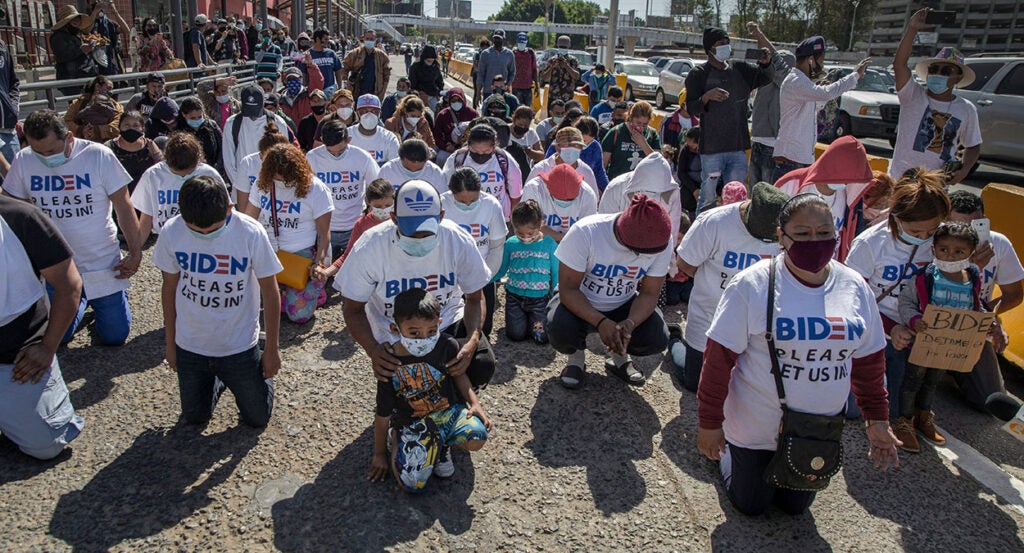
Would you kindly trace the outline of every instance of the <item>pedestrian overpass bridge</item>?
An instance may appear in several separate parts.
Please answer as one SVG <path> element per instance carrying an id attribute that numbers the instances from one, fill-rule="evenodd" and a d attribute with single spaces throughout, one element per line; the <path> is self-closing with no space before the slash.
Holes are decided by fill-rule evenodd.
<path id="1" fill-rule="evenodd" d="M 455 30 L 462 32 L 488 33 L 495 29 L 503 29 L 506 33 L 531 32 L 547 32 L 569 35 L 583 35 L 603 38 L 607 36 L 607 26 L 560 23 L 552 22 L 546 27 L 544 23 L 509 21 L 487 21 L 463 19 L 437 18 L 400 14 L 379 14 L 365 17 L 367 25 L 376 31 L 390 35 L 396 41 L 405 42 L 405 37 L 396 30 L 398 26 L 415 26 L 425 30 L 444 32 Z M 695 32 L 647 27 L 619 26 L 616 33 L 619 37 L 637 39 L 641 37 L 654 44 L 676 44 L 702 48 L 702 34 Z M 750 48 L 756 48 L 756 41 L 742 38 L 731 38 L 734 51 L 741 53 Z M 795 44 L 775 43 L 776 47 L 795 49 Z"/>

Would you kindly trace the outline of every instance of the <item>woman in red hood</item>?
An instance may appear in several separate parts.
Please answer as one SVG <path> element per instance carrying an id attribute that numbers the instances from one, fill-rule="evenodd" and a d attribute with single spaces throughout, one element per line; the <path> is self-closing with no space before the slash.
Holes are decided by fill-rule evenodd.
<path id="1" fill-rule="evenodd" d="M 877 195 L 868 193 L 876 184 L 883 185 L 875 180 L 863 143 L 851 136 L 845 136 L 834 141 L 812 165 L 786 173 L 774 185 L 791 196 L 803 193 L 812 192 L 820 195 L 830 204 L 839 237 L 835 258 L 840 262 L 844 261 L 857 230 L 862 211 Z"/>
<path id="2" fill-rule="evenodd" d="M 448 106 L 438 112 L 434 125 L 433 133 L 438 152 L 437 163 L 442 165 L 449 155 L 458 148 L 457 140 L 452 136 L 452 132 L 460 123 L 470 121 L 479 116 L 478 112 L 466 104 L 466 97 L 464 92 L 461 88 L 455 87 L 448 92 L 447 99 Z"/>

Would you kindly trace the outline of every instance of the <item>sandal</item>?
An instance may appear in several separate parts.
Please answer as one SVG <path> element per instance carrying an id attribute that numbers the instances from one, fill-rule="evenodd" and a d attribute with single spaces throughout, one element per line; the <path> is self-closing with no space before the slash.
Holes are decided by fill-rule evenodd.
<path id="1" fill-rule="evenodd" d="M 567 365 L 560 374 L 560 382 L 565 388 L 574 390 L 581 387 L 585 373 L 584 368 L 574 365 Z"/>
<path id="2" fill-rule="evenodd" d="M 619 366 L 615 366 L 614 362 L 609 358 L 605 364 L 605 370 L 632 386 L 642 386 L 645 382 L 645 378 L 643 374 L 634 367 L 632 360 L 629 360 Z"/>

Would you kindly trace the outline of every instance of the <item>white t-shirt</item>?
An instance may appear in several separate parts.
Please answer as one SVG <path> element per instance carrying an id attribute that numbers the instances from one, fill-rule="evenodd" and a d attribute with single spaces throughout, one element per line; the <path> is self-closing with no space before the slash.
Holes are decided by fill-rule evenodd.
<path id="1" fill-rule="evenodd" d="M 378 126 L 375 133 L 369 136 L 363 135 L 360 131 L 359 123 L 348 128 L 348 134 L 351 138 L 350 146 L 355 146 L 365 150 L 380 167 L 392 159 L 397 159 L 400 143 L 396 135 L 383 127 Z"/>
<path id="2" fill-rule="evenodd" d="M 248 197 L 251 204 L 260 208 L 259 218 L 274 245 L 281 250 L 294 253 L 313 247 L 317 240 L 316 220 L 321 216 L 334 210 L 330 189 L 315 176 L 305 198 L 297 198 L 293 187 L 278 185 L 275 191 L 277 203 L 276 207 L 279 237 L 275 236 L 273 223 L 271 219 L 271 194 L 260 190 L 259 186 L 253 186 Z"/>
<path id="3" fill-rule="evenodd" d="M 241 160 L 247 155 L 259 152 L 258 144 L 263 136 L 267 120 L 265 114 L 254 120 L 239 113 L 228 117 L 223 128 L 222 156 L 226 173 L 232 184 L 239 182 L 238 166 Z M 288 136 L 288 127 L 284 120 L 278 115 L 274 115 L 274 121 L 280 133 Z M 234 140 L 233 129 L 233 121 L 238 117 L 242 118 L 238 138 L 237 148 Z"/>
<path id="4" fill-rule="evenodd" d="M 535 129 L 531 128 L 520 138 L 516 138 L 514 135 L 510 133 L 509 138 L 510 142 L 518 144 L 525 149 L 528 149 L 541 141 Z"/>
<path id="5" fill-rule="evenodd" d="M 146 170 L 140 178 L 139 182 L 131 197 L 132 203 L 140 212 L 153 218 L 152 227 L 152 232 L 158 234 L 165 223 L 178 214 L 178 194 L 185 181 L 194 176 L 209 176 L 223 184 L 220 174 L 213 167 L 201 162 L 192 173 L 185 178 L 172 173 L 164 160 Z"/>
<path id="6" fill-rule="evenodd" d="M 697 268 L 693 280 L 693 288 L 689 300 L 684 335 L 687 345 L 699 351 L 704 351 L 706 343 L 706 334 L 724 290 L 736 274 L 748 267 L 779 252 L 780 244 L 765 242 L 750 235 L 742 221 L 740 213 L 740 202 L 702 212 L 684 236 L 676 252 L 684 262 Z"/>
<path id="7" fill-rule="evenodd" d="M 951 102 L 939 101 L 929 97 L 925 87 L 910 79 L 897 93 L 900 104 L 897 139 L 894 149 L 889 174 L 897 180 L 910 168 L 922 166 L 929 170 L 939 169 L 953 159 L 959 145 L 970 147 L 980 145 L 982 140 L 976 108 L 973 103 L 961 97 L 955 97 Z"/>
<path id="8" fill-rule="evenodd" d="M 367 303 L 366 311 L 375 339 L 379 342 L 393 343 L 400 337 L 390 331 L 390 325 L 393 321 L 393 300 L 400 292 L 412 288 L 424 288 L 436 296 L 441 306 L 442 329 L 462 319 L 464 310 L 463 291 L 479 291 L 490 282 L 491 274 L 471 237 L 451 221 L 443 219 L 438 230 L 438 245 L 424 257 L 409 256 L 398 244 L 398 232 L 394 222 L 387 221 L 368 230 L 360 237 L 334 281 L 334 286 L 345 298 Z"/>
<path id="9" fill-rule="evenodd" d="M 258 152 L 246 156 L 240 161 L 237 172 L 238 177 L 236 181 L 232 183 L 233 188 L 239 193 L 247 196 L 259 177 L 262 165 L 262 161 Z"/>
<path id="10" fill-rule="evenodd" d="M 366 185 L 378 177 L 379 167 L 368 153 L 357 147 L 349 146 L 343 153 L 340 159 L 332 156 L 323 144 L 307 153 L 307 159 L 317 178 L 328 186 L 335 210 L 332 216 L 331 231 L 350 231 L 365 209 L 364 198 Z"/>
<path id="11" fill-rule="evenodd" d="M 1012 244 L 1006 236 L 993 230 L 990 234 L 994 253 L 993 257 L 981 272 L 982 278 L 981 299 L 987 302 L 991 299 L 995 283 L 1003 286 L 1024 280 L 1024 270 Z"/>
<path id="12" fill-rule="evenodd" d="M 582 176 L 584 181 L 594 193 L 595 198 L 600 196 L 600 190 L 597 184 L 595 176 L 592 169 L 585 163 L 581 161 L 577 161 L 576 171 Z M 527 182 L 532 180 L 542 174 L 550 171 L 556 167 L 558 163 L 555 154 L 535 164 L 529 174 Z"/>
<path id="13" fill-rule="evenodd" d="M 614 235 L 613 224 L 617 214 L 598 214 L 584 218 L 571 227 L 559 244 L 555 252 L 556 257 L 570 269 L 584 273 L 580 289 L 592 306 L 598 311 L 607 312 L 618 308 L 636 295 L 639 281 L 645 276 L 660 277 L 666 276 L 672 253 L 671 247 L 657 254 L 637 254 L 620 244 Z"/>
<path id="14" fill-rule="evenodd" d="M 862 275 L 869 282 L 874 297 L 880 295 L 891 286 L 903 275 L 903 281 L 877 304 L 881 314 L 895 321 L 900 321 L 898 306 L 898 299 L 903 286 L 934 259 L 931 240 L 919 246 L 914 256 L 911 267 L 907 267 L 913 247 L 899 240 L 890 232 L 887 221 L 883 220 L 863 232 L 854 239 L 845 264 Z"/>
<path id="15" fill-rule="evenodd" d="M 794 66 L 783 80 L 778 97 L 780 112 L 780 123 L 778 135 L 774 147 L 774 156 L 787 158 L 798 163 L 809 165 L 815 161 L 814 149 L 817 138 L 817 125 L 816 121 L 819 105 L 839 97 L 845 92 L 854 89 L 859 79 L 857 72 L 852 72 L 835 82 L 827 85 L 818 85 L 799 69 Z"/>
<path id="16" fill-rule="evenodd" d="M 117 228 L 112 217 L 112 203 L 109 197 L 129 184 L 132 179 L 111 150 L 103 145 L 82 139 L 75 139 L 70 157 L 66 163 L 54 168 L 47 168 L 28 146 L 16 154 L 3 184 L 3 190 L 13 197 L 30 200 L 51 218 L 74 252 L 73 259 L 82 277 L 86 297 L 97 299 L 127 289 L 129 279 L 116 279 L 116 274 L 111 269 L 121 261 L 121 252 L 117 238 Z"/>
<path id="17" fill-rule="evenodd" d="M 439 195 L 448 191 L 448 179 L 444 174 L 439 166 L 433 162 L 428 160 L 421 171 L 414 173 L 406 169 L 401 163 L 400 159 L 396 158 L 387 162 L 380 170 L 378 177 L 388 181 L 397 189 L 402 184 L 409 180 L 416 179 L 424 180 L 432 185 L 437 190 Z"/>
<path id="18" fill-rule="evenodd" d="M 497 199 L 485 192 L 480 192 L 480 202 L 470 211 L 464 211 L 450 191 L 441 196 L 441 202 L 442 208 L 445 212 L 445 218 L 457 224 L 460 228 L 471 236 L 481 255 L 487 263 L 489 270 L 494 274 L 500 269 L 507 230 L 501 206 Z"/>
<path id="19" fill-rule="evenodd" d="M 447 183 L 457 169 L 456 160 L 460 160 L 465 156 L 464 166 L 478 171 L 482 182 L 482 190 L 498 199 L 502 206 L 506 221 L 510 219 L 511 209 L 510 198 L 521 198 L 523 182 L 521 170 L 514 158 L 502 150 L 496 149 L 494 154 L 482 165 L 475 163 L 470 155 L 464 150 L 459 150 L 446 160 L 443 171 Z M 498 158 L 499 151 L 508 159 L 508 173 L 506 182 Z"/>
<path id="20" fill-rule="evenodd" d="M 588 186 L 581 186 L 580 194 L 565 207 L 559 205 L 550 194 L 544 181 L 538 176 L 529 180 L 525 186 L 521 200 L 533 199 L 537 201 L 545 218 L 543 223 L 554 231 L 565 235 L 569 228 L 583 218 L 597 213 L 597 196 Z"/>
<path id="21" fill-rule="evenodd" d="M 232 213 L 222 234 L 210 241 L 195 236 L 179 215 L 168 221 L 153 250 L 153 264 L 163 272 L 180 275 L 175 296 L 175 342 L 179 347 L 204 356 L 221 357 L 240 353 L 256 345 L 259 334 L 259 314 L 261 299 L 258 279 L 276 275 L 282 268 L 265 231 L 258 222 L 243 214 Z"/>
<path id="22" fill-rule="evenodd" d="M 852 360 L 874 354 L 885 347 L 885 337 L 871 289 L 857 273 L 835 261 L 831 261 L 829 277 L 821 287 L 806 287 L 794 277 L 780 257 L 777 263 L 774 320 L 774 336 L 789 408 L 803 413 L 834 415 L 843 411 L 851 389 Z M 729 443 L 748 449 L 775 450 L 782 413 L 765 336 L 768 282 L 770 262 L 765 260 L 738 273 L 725 290 L 707 336 L 739 355 L 731 376 L 728 395 L 725 401 L 723 431 Z"/>
<path id="23" fill-rule="evenodd" d="M 3 269 L 0 273 L 0 327 L 7 325 L 22 315 L 41 299 L 46 290 L 36 275 L 31 261 L 24 245 L 2 216 L 0 216 L 0 259 Z"/>

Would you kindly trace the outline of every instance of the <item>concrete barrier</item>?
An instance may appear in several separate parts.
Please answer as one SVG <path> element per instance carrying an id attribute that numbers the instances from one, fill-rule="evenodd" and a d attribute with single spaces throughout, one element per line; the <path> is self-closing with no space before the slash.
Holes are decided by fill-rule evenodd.
<path id="1" fill-rule="evenodd" d="M 1024 258 L 1024 226 L 1020 222 L 1021 213 L 1024 213 L 1024 189 L 1012 185 L 997 183 L 990 183 L 982 191 L 981 195 L 985 203 L 985 214 L 991 220 L 991 229 L 1006 235 L 1014 246 L 1018 257 Z M 1024 307 L 1019 306 L 999 316 L 1000 320 L 1010 338 L 1009 345 L 1003 354 L 1005 358 L 1019 367 L 1024 368 Z"/>
<path id="2" fill-rule="evenodd" d="M 470 76 L 473 64 L 452 58 L 449 62 L 449 76 L 459 81 L 472 89 L 473 84 Z"/>

